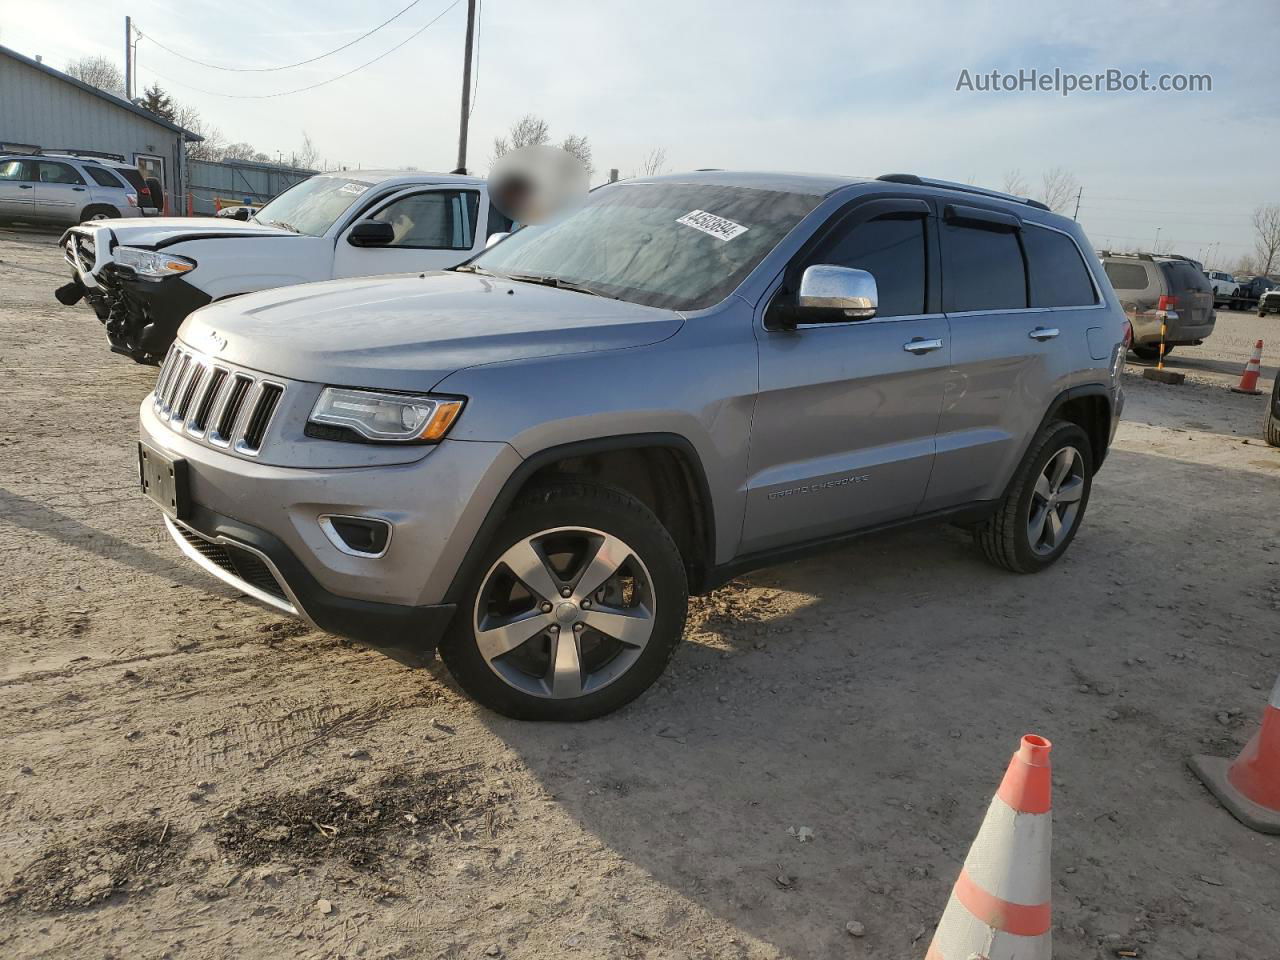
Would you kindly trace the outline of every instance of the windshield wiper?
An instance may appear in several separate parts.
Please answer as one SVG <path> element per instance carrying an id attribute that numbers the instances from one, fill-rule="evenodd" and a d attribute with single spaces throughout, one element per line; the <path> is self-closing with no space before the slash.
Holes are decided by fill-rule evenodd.
<path id="1" fill-rule="evenodd" d="M 620 298 L 600 291 L 584 284 L 552 276 L 504 274 L 508 279 L 519 282 L 533 283 L 609 299 L 619 300 Z"/>
<path id="2" fill-rule="evenodd" d="M 274 220 L 266 222 L 269 225 L 279 227 L 287 230 L 296 234 L 301 232 L 297 228 L 288 223 L 283 221 Z"/>

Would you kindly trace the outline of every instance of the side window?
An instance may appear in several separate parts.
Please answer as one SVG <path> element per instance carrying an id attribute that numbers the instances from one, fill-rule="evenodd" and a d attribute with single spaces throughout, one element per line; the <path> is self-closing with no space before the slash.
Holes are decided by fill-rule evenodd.
<path id="1" fill-rule="evenodd" d="M 99 185 L 105 187 L 117 188 L 118 189 L 122 187 L 121 182 L 107 169 L 93 165 L 85 164 L 84 168 L 92 179 Z"/>
<path id="2" fill-rule="evenodd" d="M 30 161 L 20 160 L 0 161 L 0 180 L 9 181 L 27 181 L 34 180 L 34 165 Z"/>
<path id="3" fill-rule="evenodd" d="M 41 160 L 38 164 L 38 178 L 40 182 L 46 183 L 80 185 L 84 185 L 84 180 L 75 169 L 66 164 Z"/>
<path id="4" fill-rule="evenodd" d="M 1021 234 L 1030 280 L 1030 305 L 1034 307 L 1065 307 L 1091 305 L 1097 302 L 1094 288 L 1087 268 L 1071 238 L 1062 233 L 1028 224 Z"/>
<path id="5" fill-rule="evenodd" d="M 943 251 L 943 307 L 946 312 L 956 312 L 1023 308 L 1028 307 L 1026 273 L 1017 233 L 1010 229 L 989 229 L 945 223 L 941 227 Z"/>
<path id="6" fill-rule="evenodd" d="M 490 202 L 488 210 L 486 237 L 491 236 L 496 233 L 505 233 L 512 231 L 513 221 L 504 215 Z"/>
<path id="7" fill-rule="evenodd" d="M 1148 274 L 1140 263 L 1108 262 L 1104 264 L 1104 270 L 1113 287 L 1117 290 L 1145 290 L 1149 285 Z"/>
<path id="8" fill-rule="evenodd" d="M 862 269 L 872 274 L 876 281 L 879 301 L 876 317 L 912 316 L 925 313 L 926 267 L 925 220 L 921 216 L 889 215 L 861 223 L 824 243 L 819 252 L 809 259 L 809 265 L 818 263 Z"/>
<path id="9" fill-rule="evenodd" d="M 370 219 L 390 223 L 394 230 L 394 241 L 387 246 L 404 248 L 469 250 L 473 246 L 476 215 L 478 211 L 479 195 L 476 191 L 434 190 L 412 194 L 396 200 L 373 215 Z"/>

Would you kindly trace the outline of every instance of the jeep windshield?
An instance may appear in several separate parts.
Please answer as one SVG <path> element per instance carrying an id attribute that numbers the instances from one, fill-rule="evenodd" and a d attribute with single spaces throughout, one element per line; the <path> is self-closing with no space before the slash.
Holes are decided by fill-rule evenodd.
<path id="1" fill-rule="evenodd" d="M 678 310 L 697 310 L 716 304 L 730 293 L 779 241 L 822 200 L 820 196 L 717 184 L 618 183 L 589 193 L 583 204 L 550 224 L 524 227 L 462 268 L 604 295 L 645 305 Z"/>
<path id="2" fill-rule="evenodd" d="M 315 176 L 297 184 L 263 206 L 252 218 L 255 222 L 270 226 L 278 226 L 296 233 L 319 237 L 325 234 L 333 225 L 371 185 L 367 183 L 341 177 Z"/>

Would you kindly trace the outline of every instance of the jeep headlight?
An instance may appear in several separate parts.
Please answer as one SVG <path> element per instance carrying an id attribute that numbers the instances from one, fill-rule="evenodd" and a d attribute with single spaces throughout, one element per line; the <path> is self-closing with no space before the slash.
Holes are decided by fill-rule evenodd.
<path id="1" fill-rule="evenodd" d="M 435 443 L 443 438 L 462 410 L 464 402 L 461 398 L 386 393 L 331 387 L 326 387 L 321 393 L 309 417 L 309 423 L 344 428 L 359 436 L 350 438 L 376 442 L 402 442 Z"/>
<path id="2" fill-rule="evenodd" d="M 114 262 L 120 266 L 130 268 L 138 277 L 149 280 L 159 280 L 169 276 L 185 273 L 195 268 L 195 261 L 182 257 L 125 246 L 121 246 L 114 251 Z"/>

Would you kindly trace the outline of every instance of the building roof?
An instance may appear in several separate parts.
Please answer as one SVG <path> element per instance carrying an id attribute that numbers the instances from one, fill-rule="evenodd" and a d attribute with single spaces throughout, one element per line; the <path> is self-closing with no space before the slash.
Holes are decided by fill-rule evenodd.
<path id="1" fill-rule="evenodd" d="M 26 65 L 105 100 L 116 106 L 182 135 L 185 142 L 198 142 L 204 139 L 201 135 L 186 129 L 125 99 L 81 81 L 49 66 L 19 53 L 0 44 L 0 54 L 6 55 Z"/>

